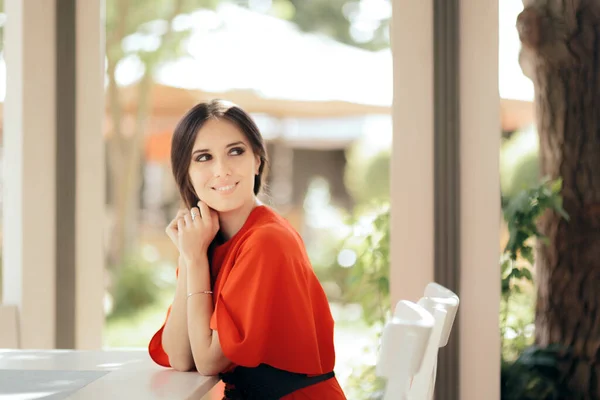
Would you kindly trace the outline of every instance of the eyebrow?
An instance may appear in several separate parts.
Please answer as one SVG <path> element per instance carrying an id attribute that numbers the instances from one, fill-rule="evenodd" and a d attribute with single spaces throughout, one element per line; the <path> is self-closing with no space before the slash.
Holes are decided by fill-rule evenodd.
<path id="1" fill-rule="evenodd" d="M 226 148 L 229 148 L 238 145 L 244 145 L 245 147 L 245 143 L 241 141 L 236 142 L 232 143 L 231 143 L 226 146 Z M 198 149 L 194 151 L 193 151 L 192 155 L 199 153 L 209 152 L 211 150 L 207 149 Z"/>

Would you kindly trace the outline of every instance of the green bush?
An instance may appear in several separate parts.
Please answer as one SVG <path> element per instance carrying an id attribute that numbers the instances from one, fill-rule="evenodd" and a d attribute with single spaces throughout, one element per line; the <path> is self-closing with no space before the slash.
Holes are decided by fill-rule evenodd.
<path id="1" fill-rule="evenodd" d="M 544 348 L 532 346 L 534 332 L 528 332 L 527 327 L 533 327 L 533 312 L 534 294 L 533 287 L 534 275 L 532 271 L 534 263 L 533 241 L 545 239 L 538 230 L 536 225 L 539 218 L 544 212 L 556 212 L 568 220 L 568 216 L 564 211 L 560 194 L 562 184 L 560 180 L 552 181 L 545 180 L 527 190 L 521 190 L 510 198 L 502 198 L 503 214 L 509 230 L 509 238 L 501 259 L 501 283 L 502 291 L 500 319 L 502 347 L 501 396 L 502 400 L 550 400 L 568 398 L 574 398 L 566 394 L 566 388 L 559 382 L 560 360 L 569 350 L 554 345 Z M 511 338 L 506 334 L 511 329 Z M 530 291 L 522 291 L 524 286 Z"/>
<path id="2" fill-rule="evenodd" d="M 382 326 L 388 318 L 390 313 L 390 291 L 389 287 L 390 251 L 390 205 L 386 203 L 360 218 L 356 218 L 352 227 L 353 234 L 344 241 L 344 248 L 354 250 L 357 255 L 356 262 L 349 271 L 347 284 L 346 301 L 360 303 L 363 310 L 363 315 L 366 323 L 370 326 L 377 325 Z M 372 222 L 366 223 L 369 214 Z"/>
<path id="3" fill-rule="evenodd" d="M 573 399 L 576 398 L 561 381 L 561 369 L 560 364 L 562 360 L 568 358 L 569 354 L 568 350 L 555 345 L 544 348 L 532 346 L 524 350 L 515 362 L 503 361 L 501 371 L 501 400 L 550 400 Z"/>
<path id="4" fill-rule="evenodd" d="M 131 253 L 119 267 L 110 269 L 112 281 L 109 291 L 112 297 L 113 303 L 112 309 L 107 317 L 108 319 L 128 317 L 142 309 L 155 303 L 158 299 L 160 294 L 163 289 L 165 284 L 161 278 L 160 273 L 161 268 L 159 264 L 146 260 L 140 253 Z"/>
<path id="5" fill-rule="evenodd" d="M 500 155 L 500 175 L 501 189 L 502 193 L 505 198 L 511 198 L 520 192 L 529 188 L 534 187 L 539 183 L 539 148 L 537 132 L 532 128 L 515 133 L 502 144 Z"/>
<path id="6" fill-rule="evenodd" d="M 358 204 L 367 204 L 372 201 L 389 200 L 390 176 L 390 167 L 391 153 L 389 149 L 381 150 L 369 149 L 368 139 L 364 139 L 356 142 L 347 152 L 347 163 L 344 175 L 345 186 L 352 197 Z"/>
<path id="7" fill-rule="evenodd" d="M 368 365 L 356 370 L 355 370 L 348 380 L 344 388 L 345 393 L 348 399 L 373 400 L 381 400 L 384 398 L 385 388 L 385 380 L 376 376 L 375 369 L 376 367 L 372 365 Z"/>
<path id="8" fill-rule="evenodd" d="M 351 223 L 352 235 L 344 241 L 343 248 L 355 250 L 357 257 L 355 264 L 349 269 L 346 296 L 346 301 L 360 304 L 363 311 L 363 319 L 368 326 L 377 328 L 377 332 L 373 338 L 373 347 L 377 346 L 379 342 L 382 328 L 389 317 L 391 312 L 389 280 L 390 260 L 390 207 L 388 201 L 354 217 Z M 366 364 L 355 369 L 346 382 L 345 389 L 346 394 L 350 399 L 373 400 L 378 400 L 383 398 L 385 383 L 383 379 L 377 377 L 375 373 L 375 366 Z"/>

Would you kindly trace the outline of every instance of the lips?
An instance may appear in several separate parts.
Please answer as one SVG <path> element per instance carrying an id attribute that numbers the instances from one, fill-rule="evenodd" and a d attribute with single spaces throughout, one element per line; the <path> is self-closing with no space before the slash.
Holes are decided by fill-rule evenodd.
<path id="1" fill-rule="evenodd" d="M 223 185 L 212 187 L 212 189 L 218 192 L 225 193 L 229 192 L 235 189 L 237 186 L 239 182 L 234 183 L 229 185 Z"/>

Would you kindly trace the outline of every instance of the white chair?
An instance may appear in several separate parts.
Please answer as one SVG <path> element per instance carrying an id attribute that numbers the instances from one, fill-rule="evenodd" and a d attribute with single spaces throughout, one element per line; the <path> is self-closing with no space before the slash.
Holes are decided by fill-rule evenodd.
<path id="1" fill-rule="evenodd" d="M 19 348 L 18 337 L 18 330 L 17 307 L 12 305 L 0 305 L 0 348 L 13 349 Z"/>
<path id="2" fill-rule="evenodd" d="M 440 301 L 443 299 L 450 300 L 454 300 L 456 304 L 455 306 L 448 309 L 449 312 L 442 335 L 441 343 L 440 347 L 446 347 L 458 309 L 460 302 L 459 296 L 447 288 L 435 282 L 431 282 L 425 287 L 424 297 L 428 297 L 436 299 Z"/>
<path id="3" fill-rule="evenodd" d="M 386 386 L 384 400 L 406 400 L 412 378 L 420 369 L 435 321 L 432 315 L 421 306 L 410 301 L 402 300 L 397 303 L 394 315 L 384 328 L 382 338 L 379 358 L 376 368 L 376 375 L 386 379 Z"/>
<path id="4" fill-rule="evenodd" d="M 425 290 L 425 297 L 421 298 L 418 303 L 420 305 L 433 315 L 435 321 L 435 325 L 430 338 L 421 368 L 414 378 L 410 388 L 408 398 L 412 400 L 432 400 L 434 394 L 439 348 L 446 346 L 452 329 L 459 304 L 459 300 L 458 296 L 446 288 L 436 283 L 430 283 Z"/>

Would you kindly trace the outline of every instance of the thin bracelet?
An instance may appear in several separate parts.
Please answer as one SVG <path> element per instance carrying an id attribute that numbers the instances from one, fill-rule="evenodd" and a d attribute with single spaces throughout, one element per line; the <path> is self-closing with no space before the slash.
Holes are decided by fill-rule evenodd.
<path id="1" fill-rule="evenodd" d="M 187 294 L 187 298 L 188 298 L 194 295 L 199 294 L 207 294 L 212 295 L 213 293 L 213 291 L 198 291 L 200 292 L 195 292 L 189 293 Z"/>

